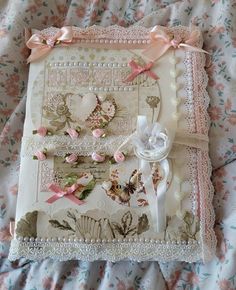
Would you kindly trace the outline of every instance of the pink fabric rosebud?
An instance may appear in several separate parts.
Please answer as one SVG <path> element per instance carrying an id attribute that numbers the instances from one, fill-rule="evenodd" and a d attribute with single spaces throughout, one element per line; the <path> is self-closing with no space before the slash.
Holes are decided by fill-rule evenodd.
<path id="1" fill-rule="evenodd" d="M 71 154 L 65 158 L 65 159 L 67 163 L 74 163 L 78 160 L 78 156 L 75 154 L 73 153 Z"/>
<path id="2" fill-rule="evenodd" d="M 34 159 L 38 159 L 38 160 L 42 161 L 47 159 L 46 153 L 42 151 L 37 151 L 34 156 Z"/>
<path id="3" fill-rule="evenodd" d="M 105 132 L 103 129 L 101 129 L 97 128 L 99 129 L 95 129 L 92 131 L 92 135 L 96 138 L 99 138 L 104 136 Z"/>
<path id="4" fill-rule="evenodd" d="M 37 130 L 37 133 L 41 136 L 43 137 L 46 136 L 48 131 L 47 128 L 43 127 L 39 127 Z"/>
<path id="5" fill-rule="evenodd" d="M 33 130 L 33 134 L 37 134 L 41 136 L 41 137 L 45 137 L 49 132 L 45 127 L 42 126 L 37 129 L 38 130 Z"/>
<path id="6" fill-rule="evenodd" d="M 69 127 L 66 131 L 72 139 L 74 139 L 78 138 L 79 134 L 75 129 L 70 128 Z"/>
<path id="7" fill-rule="evenodd" d="M 114 156 L 114 160 L 118 163 L 120 163 L 124 161 L 125 160 L 125 156 L 122 152 L 118 151 L 116 153 L 115 151 L 113 158 Z"/>
<path id="8" fill-rule="evenodd" d="M 103 155 L 101 155 L 95 152 L 93 152 L 91 158 L 96 162 L 103 162 L 105 160 L 105 156 Z"/>

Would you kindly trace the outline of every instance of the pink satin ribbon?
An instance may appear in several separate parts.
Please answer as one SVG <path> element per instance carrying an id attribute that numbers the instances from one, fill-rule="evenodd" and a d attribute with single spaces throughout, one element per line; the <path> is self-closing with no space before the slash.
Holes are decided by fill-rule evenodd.
<path id="1" fill-rule="evenodd" d="M 153 72 L 151 71 L 150 70 L 153 65 L 153 62 L 151 62 L 147 64 L 144 66 L 142 66 L 138 64 L 133 60 L 129 62 L 129 66 L 131 67 L 132 71 L 124 81 L 126 82 L 130 82 L 134 80 L 139 74 L 144 73 L 148 75 L 150 77 L 156 80 L 160 78 Z"/>
<path id="2" fill-rule="evenodd" d="M 49 38 L 46 38 L 39 34 L 33 34 L 26 43 L 27 47 L 31 49 L 33 49 L 30 56 L 28 57 L 27 61 L 28 63 L 36 60 L 42 57 L 47 55 L 56 44 L 67 45 L 67 44 L 72 42 L 73 38 L 73 32 L 72 27 L 68 26 L 67 27 L 63 27 L 53 36 Z"/>
<path id="3" fill-rule="evenodd" d="M 184 41 L 175 39 L 170 37 L 166 32 L 162 30 L 157 26 L 156 26 L 151 30 L 150 34 L 151 42 L 146 49 L 142 52 L 144 56 L 146 56 L 149 60 L 154 62 L 167 52 L 168 49 L 172 47 L 172 48 L 177 49 L 181 48 L 190 51 L 201 52 L 209 54 L 208 52 L 202 49 L 195 46 L 194 46 L 199 36 L 199 32 L 197 31 L 192 31 L 188 39 Z"/>
<path id="4" fill-rule="evenodd" d="M 46 202 L 50 203 L 50 204 L 54 202 L 63 197 L 70 199 L 70 200 L 78 205 L 81 205 L 85 202 L 77 198 L 73 195 L 78 188 L 82 186 L 83 185 L 78 184 L 74 184 L 70 187 L 63 189 L 57 184 L 53 184 L 55 183 L 49 185 L 49 190 L 55 193 L 53 196 L 46 200 Z"/>

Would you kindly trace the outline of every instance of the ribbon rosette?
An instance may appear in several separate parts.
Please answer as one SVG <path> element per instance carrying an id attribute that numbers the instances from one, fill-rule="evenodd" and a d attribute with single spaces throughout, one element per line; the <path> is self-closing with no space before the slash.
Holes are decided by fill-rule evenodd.
<path id="1" fill-rule="evenodd" d="M 64 27 L 62 27 L 54 36 L 50 37 L 45 37 L 39 34 L 33 34 L 27 42 L 26 44 L 28 48 L 33 49 L 31 53 L 31 54 L 27 60 L 28 63 L 36 60 L 42 57 L 47 55 L 55 45 L 60 44 L 65 45 L 72 42 L 73 38 L 73 32 L 72 27 L 68 26 Z"/>
<path id="2" fill-rule="evenodd" d="M 144 56 L 145 56 L 150 60 L 154 62 L 155 61 L 160 58 L 163 54 L 165 54 L 168 49 L 172 47 L 172 48 L 176 49 L 180 48 L 185 49 L 191 51 L 207 53 L 208 55 L 208 52 L 202 49 L 195 46 L 196 40 L 197 42 L 199 35 L 199 31 L 195 30 L 191 32 L 188 39 L 184 40 L 180 37 L 177 39 L 173 38 L 173 36 L 168 35 L 165 31 L 161 29 L 157 26 L 154 26 L 150 33 L 151 42 L 146 49 L 142 52 Z"/>
<path id="3" fill-rule="evenodd" d="M 143 116 L 139 116 L 140 126 L 137 131 L 133 138 L 133 142 L 135 155 L 139 158 L 149 162 L 158 162 L 166 158 L 171 148 L 171 142 L 167 130 L 163 130 L 162 126 L 158 123 L 154 123 L 147 127 L 145 120 L 142 120 Z"/>

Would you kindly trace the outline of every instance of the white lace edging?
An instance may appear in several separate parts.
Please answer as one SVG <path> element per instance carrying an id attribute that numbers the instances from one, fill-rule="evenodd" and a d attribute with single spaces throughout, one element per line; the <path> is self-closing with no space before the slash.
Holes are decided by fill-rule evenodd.
<path id="1" fill-rule="evenodd" d="M 128 134 L 123 136 L 109 136 L 105 138 L 97 138 L 87 136 L 81 137 L 77 139 L 71 139 L 70 137 L 62 136 L 47 136 L 46 138 L 42 138 L 34 136 L 30 137 L 24 137 L 22 140 L 22 156 L 33 156 L 36 151 L 40 149 L 47 148 L 47 152 L 53 152 L 53 155 L 59 156 L 63 156 L 66 154 L 76 153 L 83 156 L 90 156 L 95 151 L 100 153 L 104 153 L 108 155 L 113 155 L 117 148 L 128 138 Z"/>
<path id="2" fill-rule="evenodd" d="M 75 259 L 87 261 L 104 260 L 115 262 L 122 260 L 145 261 L 155 261 L 166 262 L 176 260 L 190 262 L 194 262 L 200 260 L 202 257 L 201 245 L 197 244 L 189 245 L 163 244 L 136 242 L 132 243 L 127 242 L 107 243 L 101 243 L 89 244 L 74 242 L 26 242 L 12 239 L 9 255 L 9 260 L 13 261 L 23 256 L 28 259 L 37 260 L 41 260 L 49 257 L 55 260 L 62 261 Z"/>

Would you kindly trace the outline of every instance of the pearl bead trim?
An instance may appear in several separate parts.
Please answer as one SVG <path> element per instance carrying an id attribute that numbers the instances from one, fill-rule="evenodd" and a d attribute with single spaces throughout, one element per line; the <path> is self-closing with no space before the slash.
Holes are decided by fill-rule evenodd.
<path id="1" fill-rule="evenodd" d="M 18 242 L 19 241 L 30 242 L 64 242 L 69 243 L 73 242 L 84 243 L 132 243 L 154 243 L 158 244 L 175 245 L 187 245 L 200 244 L 200 241 L 194 240 L 185 241 L 183 240 L 173 240 L 167 241 L 159 239 L 149 238 L 131 238 L 115 239 L 109 240 L 111 239 L 93 239 L 73 238 L 59 237 L 51 238 L 35 237 L 37 238 L 31 237 L 17 237 Z"/>
<path id="2" fill-rule="evenodd" d="M 96 44 L 148 44 L 150 43 L 150 39 L 140 39 L 136 40 L 118 39 L 77 39 L 76 41 L 77 43 Z"/>
<path id="3" fill-rule="evenodd" d="M 65 62 L 53 62 L 49 63 L 49 66 L 52 67 L 86 67 L 84 68 L 93 67 L 104 67 L 117 68 L 126 67 L 129 65 L 126 63 L 116 63 L 108 62 L 110 63 L 100 62 L 72 62 L 69 61 Z"/>
<path id="4" fill-rule="evenodd" d="M 98 91 L 103 91 L 107 92 L 114 91 L 133 91 L 134 89 L 134 87 L 120 87 L 117 86 L 113 87 L 89 87 L 89 91 L 97 92 Z"/>

